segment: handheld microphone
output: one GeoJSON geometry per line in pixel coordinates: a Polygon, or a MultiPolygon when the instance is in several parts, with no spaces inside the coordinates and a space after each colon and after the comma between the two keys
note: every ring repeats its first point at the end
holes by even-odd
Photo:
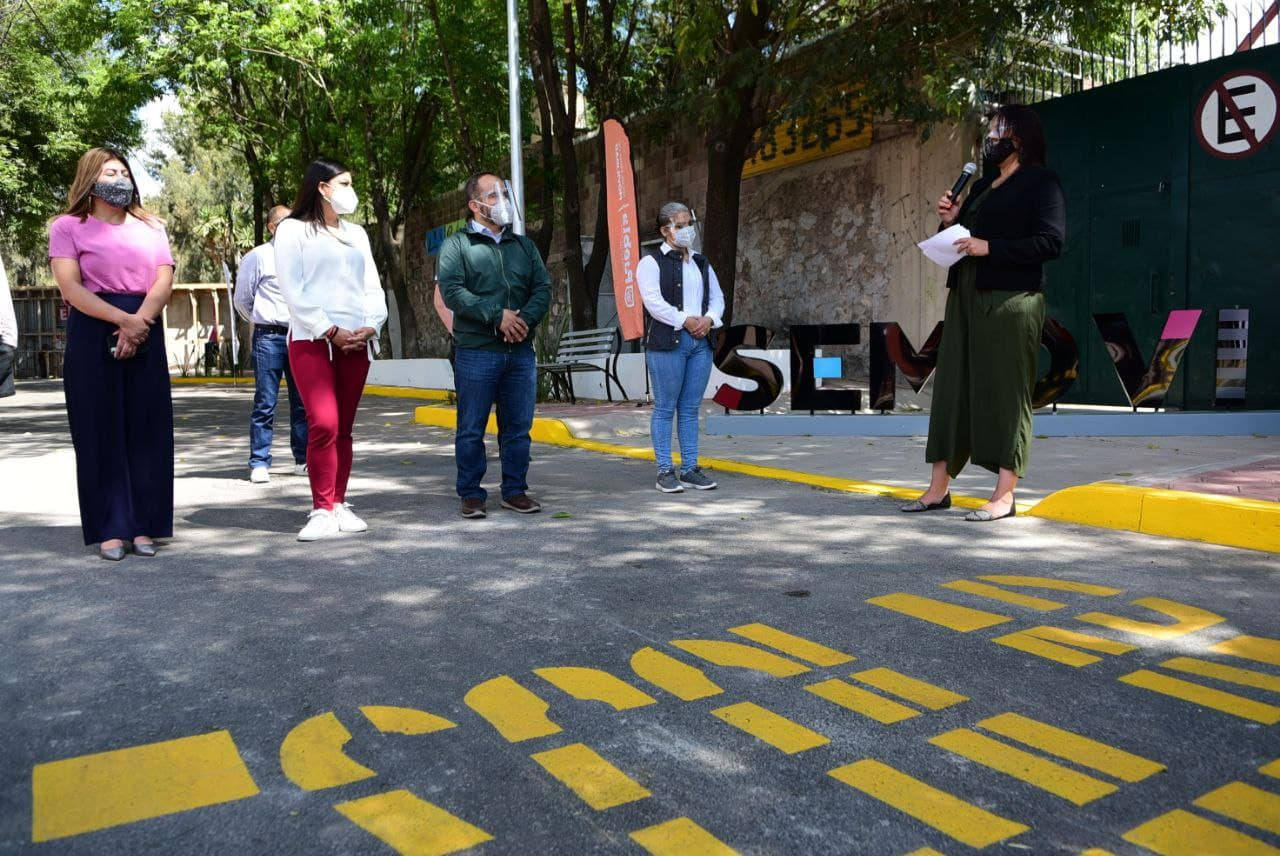
{"type": "Polygon", "coordinates": [[[970,162],[965,164],[960,175],[951,189],[951,198],[953,202],[956,200],[969,180],[977,171],[976,163],[970,162]]]}

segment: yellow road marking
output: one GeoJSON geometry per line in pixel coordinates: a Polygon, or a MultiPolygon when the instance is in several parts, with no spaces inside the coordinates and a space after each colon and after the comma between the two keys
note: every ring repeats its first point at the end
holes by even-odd
{"type": "Polygon", "coordinates": [[[397,790],[337,804],[333,807],[345,817],[398,852],[407,856],[441,856],[469,848],[494,839],[490,834],[443,809],[421,799],[407,790],[397,790]]]}
{"type": "Polygon", "coordinates": [[[609,705],[616,710],[625,710],[657,703],[655,699],[607,672],[596,668],[574,667],[550,667],[533,669],[535,674],[577,699],[599,701],[609,705]]]}
{"type": "Polygon", "coordinates": [[[1078,651],[1058,643],[1116,655],[1136,650],[1137,646],[1056,627],[1042,625],[991,639],[996,643],[1075,667],[1085,666],[1100,661],[1100,657],[1078,651]]]}
{"type": "Polygon", "coordinates": [[[1280,758],[1259,768],[1259,772],[1265,775],[1276,778],[1280,778],[1280,758]]]}
{"type": "Polygon", "coordinates": [[[681,817],[630,833],[630,838],[654,856],[689,856],[693,854],[700,856],[737,856],[737,852],[720,841],[688,817],[681,817]]]}
{"type": "Polygon", "coordinates": [[[1117,680],[1127,684],[1160,693],[1242,718],[1270,725],[1280,722],[1280,708],[1241,696],[1207,687],[1198,683],[1186,681],[1146,670],[1140,670],[1123,676],[1117,680]]]}
{"type": "Polygon", "coordinates": [[[1123,834],[1125,840],[1165,856],[1192,856],[1210,853],[1220,856],[1280,856],[1280,850],[1248,835],[1180,809],[1175,809],[1123,834]]]}
{"type": "Polygon", "coordinates": [[[1040,611],[1049,611],[1064,608],[1065,603],[1008,591],[986,584],[963,579],[940,584],[942,587],[1040,611]]]}
{"type": "Polygon", "coordinates": [[[968,632],[1011,621],[1011,617],[978,610],[930,598],[904,593],[894,593],[871,598],[866,602],[961,632],[968,632]]]}
{"type": "Polygon", "coordinates": [[[580,742],[531,755],[533,759],[592,808],[599,811],[647,798],[652,793],[616,767],[589,747],[580,742]]]}
{"type": "Polygon", "coordinates": [[[744,702],[712,710],[712,715],[788,754],[794,754],[829,743],[829,738],[817,732],[752,702],[744,702]]]}
{"type": "Polygon", "coordinates": [[[940,710],[968,700],[967,697],[927,682],[908,676],[887,668],[875,668],[855,673],[851,677],[861,682],[893,694],[932,710],[940,710]]]}
{"type": "Polygon", "coordinates": [[[641,678],[684,701],[691,701],[723,693],[723,689],[708,678],[701,670],[650,647],[646,647],[635,651],[630,660],[631,669],[641,678]]]}
{"type": "Polygon", "coordinates": [[[729,632],[775,649],[799,659],[824,667],[834,666],[853,661],[856,657],[805,638],[794,635],[761,623],[753,623],[729,628],[729,632]]]}
{"type": "Polygon", "coordinates": [[[260,792],[226,730],[38,764],[32,770],[32,841],[41,842],[254,796],[260,792]]]}
{"type": "Polygon", "coordinates": [[[961,728],[932,737],[929,742],[948,751],[1025,782],[1077,805],[1082,806],[1119,790],[1116,786],[995,740],[973,731],[961,728]]]}
{"type": "Polygon", "coordinates": [[[1133,604],[1167,615],[1175,619],[1175,624],[1162,624],[1133,619],[1100,612],[1091,612],[1076,616],[1078,620],[1122,631],[1160,639],[1172,639],[1224,622],[1223,616],[1190,605],[1156,597],[1134,599],[1133,604]]]}
{"type": "Polygon", "coordinates": [[[456,723],[449,720],[421,710],[391,706],[361,706],[360,710],[375,728],[383,733],[397,733],[407,735],[422,735],[456,727],[456,723]]]}
{"type": "Polygon", "coordinates": [[[982,720],[976,724],[984,729],[1056,756],[1099,771],[1126,782],[1139,782],[1165,769],[1164,765],[1086,737],[1012,712],[982,720]]]}
{"type": "Polygon", "coordinates": [[[1280,836],[1280,795],[1240,782],[1232,782],[1202,796],[1194,801],[1194,805],[1280,836]]]}
{"type": "Polygon", "coordinates": [[[512,743],[558,733],[562,728],[545,715],[549,705],[541,698],[521,685],[509,676],[503,675],[484,682],[474,687],[465,694],[463,701],[494,727],[502,737],[512,743]]]}
{"type": "Polygon", "coordinates": [[[1078,856],[1113,856],[1112,852],[1099,848],[1091,848],[1081,852],[1078,856]]]}
{"type": "Polygon", "coordinates": [[[341,748],[353,737],[332,711],[309,718],[295,726],[282,741],[279,754],[282,769],[287,778],[303,790],[312,791],[338,786],[376,776],[376,772],[347,757],[341,748]]]}
{"type": "Polygon", "coordinates": [[[742,668],[763,672],[775,677],[787,677],[808,672],[810,668],[767,651],[739,643],[715,640],[672,640],[671,645],[719,666],[742,668]]]}
{"type": "Polygon", "coordinates": [[[833,679],[804,687],[808,692],[884,724],[891,724],[919,715],[919,711],[837,679],[833,679]]]}
{"type": "Polygon", "coordinates": [[[927,847],[923,847],[904,855],[907,856],[946,856],[938,851],[927,847]]]}
{"type": "Polygon", "coordinates": [[[1105,597],[1118,595],[1124,593],[1121,589],[1069,580],[1065,580],[1035,576],[1013,575],[979,575],[978,579],[1021,587],[1039,588],[1105,597]]]}
{"type": "Polygon", "coordinates": [[[1177,657],[1160,663],[1164,668],[1216,679],[1272,692],[1280,693],[1280,677],[1256,671],[1188,657],[1177,657]]]}
{"type": "Polygon", "coordinates": [[[1264,663],[1280,667],[1280,640],[1245,635],[1232,638],[1212,646],[1209,650],[1215,652],[1264,663]]]}
{"type": "Polygon", "coordinates": [[[828,775],[888,805],[973,848],[983,848],[1028,831],[1030,827],[1002,817],[929,785],[879,761],[867,759],[829,771],[828,775]]]}

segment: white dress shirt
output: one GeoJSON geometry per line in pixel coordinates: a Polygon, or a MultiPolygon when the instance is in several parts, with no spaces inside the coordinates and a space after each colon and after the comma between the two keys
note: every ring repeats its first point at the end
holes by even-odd
{"type": "MultiPolygon", "coordinates": [[[[664,299],[660,288],[660,273],[656,259],[647,254],[637,264],[636,275],[645,308],[655,320],[677,329],[682,328],[687,318],[701,316],[703,289],[702,275],[691,256],[682,262],[683,309],[679,309],[664,299]]],[[[707,269],[710,291],[707,315],[712,319],[714,329],[723,326],[724,296],[714,271],[708,262],[707,269]]],[[[679,251],[663,241],[659,250],[665,255],[679,251]]]]}
{"type": "Polygon", "coordinates": [[[289,326],[289,310],[278,282],[273,244],[268,242],[253,249],[242,258],[237,273],[234,297],[235,308],[241,316],[257,325],[270,325],[289,326]]]}
{"type": "Polygon", "coordinates": [[[9,286],[2,259],[0,259],[0,343],[16,348],[18,344],[18,329],[9,286]]]}

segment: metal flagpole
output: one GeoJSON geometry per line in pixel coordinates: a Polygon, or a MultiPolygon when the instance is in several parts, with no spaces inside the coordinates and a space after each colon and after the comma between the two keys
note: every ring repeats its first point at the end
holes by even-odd
{"type": "Polygon", "coordinates": [[[518,21],[517,0],[507,0],[509,114],[510,136],[510,178],[515,205],[513,231],[517,234],[525,234],[524,211],[524,201],[520,91],[518,21]]]}

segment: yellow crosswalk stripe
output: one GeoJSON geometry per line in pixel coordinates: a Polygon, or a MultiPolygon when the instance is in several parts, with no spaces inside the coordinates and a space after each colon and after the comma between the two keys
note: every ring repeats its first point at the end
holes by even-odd
{"type": "Polygon", "coordinates": [[[242,759],[230,733],[225,730],[37,764],[32,770],[32,842],[42,842],[253,796],[260,792],[242,759]]]}
{"type": "Polygon", "coordinates": [[[1214,689],[1195,682],[1186,681],[1146,670],[1140,670],[1118,678],[1123,683],[1160,693],[1242,718],[1270,725],[1280,722],[1280,708],[1238,695],[1214,689]]]}
{"type": "Polygon", "coordinates": [[[1211,647],[1210,651],[1256,661],[1280,667],[1280,640],[1243,635],[1219,643],[1211,647]]]}
{"type": "Polygon", "coordinates": [[[1272,675],[1256,671],[1188,657],[1176,657],[1159,664],[1164,668],[1216,679],[1254,688],[1280,693],[1280,676],[1272,675]]]}
{"type": "Polygon", "coordinates": [[[930,598],[900,592],[871,598],[866,602],[960,632],[969,632],[1010,621],[1011,617],[992,613],[930,598]]]}
{"type": "Polygon", "coordinates": [[[1194,801],[1195,805],[1232,819],[1280,836],[1280,795],[1240,782],[1232,782],[1202,796],[1194,801]]]}
{"type": "Polygon", "coordinates": [[[829,738],[796,722],[754,703],[744,702],[712,710],[712,715],[788,754],[793,754],[830,743],[829,738]]]}
{"type": "Polygon", "coordinates": [[[1077,805],[1082,806],[1118,790],[1116,786],[995,740],[962,727],[931,738],[929,742],[948,751],[1025,782],[1077,805]]]}
{"type": "Polygon", "coordinates": [[[1156,597],[1134,599],[1133,604],[1170,616],[1175,620],[1173,624],[1164,624],[1133,619],[1100,612],[1091,612],[1076,616],[1078,620],[1122,631],[1159,639],[1177,638],[1220,623],[1225,620],[1222,616],[1191,605],[1156,597]]]}
{"type": "Polygon", "coordinates": [[[545,715],[549,706],[543,699],[521,685],[508,675],[502,675],[475,686],[464,695],[463,702],[492,725],[509,742],[517,742],[558,733],[563,729],[545,715]]]}
{"type": "Polygon", "coordinates": [[[1121,654],[1136,650],[1137,646],[1057,627],[1042,625],[991,639],[996,643],[1075,667],[1080,667],[1101,661],[1100,657],[1074,650],[1080,648],[1111,654],[1121,654]]]}
{"type": "Polygon", "coordinates": [[[1125,782],[1139,782],[1165,769],[1164,765],[1075,733],[1015,713],[1009,712],[978,721],[978,727],[1059,757],[1104,773],[1125,782]]]}
{"type": "Polygon", "coordinates": [[[1122,594],[1122,589],[1075,581],[1035,576],[1017,575],[979,575],[978,579],[1012,586],[1037,588],[1106,597],[1122,594]]]}
{"type": "Polygon", "coordinates": [[[1065,603],[1008,591],[1000,588],[982,583],[961,579],[940,584],[942,587],[1028,608],[1039,611],[1051,611],[1064,608],[1065,603]]]}
{"type": "Polygon", "coordinates": [[[641,678],[684,701],[691,701],[723,693],[723,689],[708,678],[701,670],[650,647],[646,647],[635,651],[630,660],[631,669],[641,678]]]}
{"type": "Polygon", "coordinates": [[[598,701],[607,704],[615,710],[625,710],[657,703],[655,699],[604,670],[582,667],[549,667],[533,669],[534,673],[576,699],[598,701]]]}
{"type": "Polygon", "coordinates": [[[616,767],[585,744],[577,743],[530,755],[534,760],[591,807],[598,811],[647,798],[652,793],[616,767]]]}
{"type": "Polygon", "coordinates": [[[741,668],[757,671],[776,677],[787,677],[811,671],[809,667],[767,651],[740,643],[716,640],[672,640],[671,645],[718,666],[741,668]]]}
{"type": "Polygon", "coordinates": [[[761,623],[753,623],[729,628],[729,632],[783,652],[794,657],[819,666],[830,667],[853,661],[855,657],[816,642],[786,632],[761,623]]]}
{"type": "Polygon", "coordinates": [[[490,834],[441,808],[419,798],[408,790],[397,790],[337,804],[333,807],[345,817],[401,854],[408,856],[441,856],[463,850],[494,839],[490,834]]]}
{"type": "Polygon", "coordinates": [[[1180,809],[1175,809],[1125,833],[1123,839],[1164,856],[1198,856],[1211,853],[1215,856],[1280,856],[1280,850],[1248,835],[1180,809]]]}
{"type": "Polygon", "coordinates": [[[1030,827],[997,815],[925,783],[879,761],[866,759],[829,771],[828,775],[880,801],[973,848],[983,848],[1028,831],[1030,827]]]}
{"type": "Polygon", "coordinates": [[[875,668],[854,673],[851,677],[858,681],[895,695],[931,710],[940,710],[968,700],[967,697],[936,685],[903,674],[887,668],[875,668]]]}
{"type": "Polygon", "coordinates": [[[334,787],[377,776],[376,772],[362,765],[345,755],[342,748],[353,737],[332,711],[306,719],[293,728],[282,741],[279,752],[280,763],[285,776],[301,789],[309,791],[334,787]]]}
{"type": "Polygon", "coordinates": [[[838,679],[833,679],[804,687],[808,692],[884,724],[890,724],[920,715],[919,711],[850,684],[838,679]]]}
{"type": "Polygon", "coordinates": [[[630,833],[630,838],[654,856],[737,856],[737,852],[716,838],[688,817],[681,817],[630,833]]]}
{"type": "Polygon", "coordinates": [[[1259,768],[1259,772],[1265,775],[1276,778],[1280,778],[1280,758],[1259,768]]]}

